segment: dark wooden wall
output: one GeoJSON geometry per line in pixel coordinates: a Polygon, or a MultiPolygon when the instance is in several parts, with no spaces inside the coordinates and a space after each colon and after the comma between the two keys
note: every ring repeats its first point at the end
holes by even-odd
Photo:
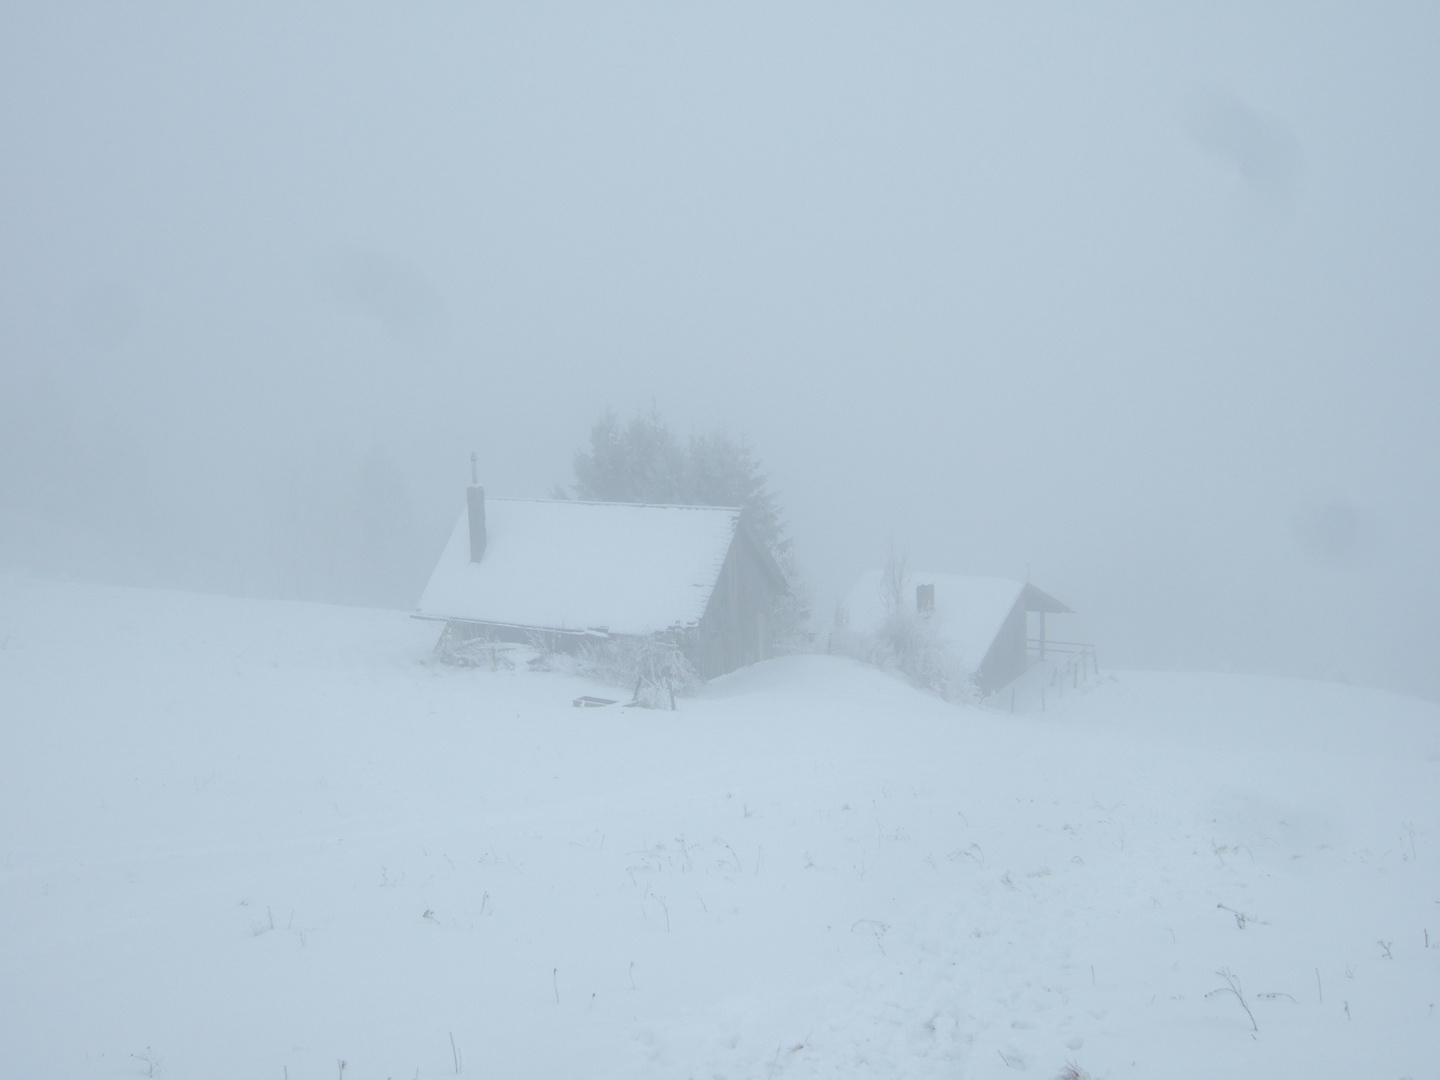
{"type": "Polygon", "coordinates": [[[769,657],[772,653],[771,616],[785,588],[769,556],[746,531],[738,530],[719,575],[707,609],[692,637],[687,654],[701,676],[708,679],[769,657]]]}
{"type": "Polygon", "coordinates": [[[1005,685],[1025,672],[1028,665],[1027,640],[1027,614],[1023,596],[1018,599],[1003,624],[994,642],[976,671],[976,683],[982,691],[989,692],[1005,685]]]}

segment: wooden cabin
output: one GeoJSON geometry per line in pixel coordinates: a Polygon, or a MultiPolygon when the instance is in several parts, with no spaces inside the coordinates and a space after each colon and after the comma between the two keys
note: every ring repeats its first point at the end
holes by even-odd
{"type": "Polygon", "coordinates": [[[422,596],[416,617],[441,621],[466,636],[481,634],[500,641],[543,642],[552,649],[574,651],[582,644],[617,637],[661,637],[678,645],[703,678],[711,678],[772,655],[771,617],[788,588],[776,561],[742,522],[740,508],[487,498],[483,488],[474,486],[422,596]]]}
{"type": "MultiPolygon", "coordinates": [[[[933,621],[939,638],[965,668],[973,673],[979,690],[990,694],[1013,681],[1026,671],[1030,663],[1028,624],[1031,612],[1039,615],[1039,655],[1043,659],[1046,649],[1045,617],[1050,614],[1070,614],[1072,609],[1027,582],[996,578],[914,572],[909,575],[905,595],[898,601],[909,606],[913,585],[914,617],[933,621]]],[[[880,628],[896,600],[888,595],[883,571],[875,570],[864,573],[845,601],[852,629],[871,634],[880,628]]]]}

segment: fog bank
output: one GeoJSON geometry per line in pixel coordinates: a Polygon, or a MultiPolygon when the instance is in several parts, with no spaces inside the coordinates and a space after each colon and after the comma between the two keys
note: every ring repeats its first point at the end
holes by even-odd
{"type": "Polygon", "coordinates": [[[146,585],[404,607],[412,604],[459,508],[473,450],[494,493],[542,496],[563,482],[596,414],[655,406],[676,428],[744,432],[770,469],[815,596],[817,620],[894,541],[918,567],[1031,578],[1080,611],[1111,666],[1230,669],[1346,679],[1440,698],[1436,524],[1440,237],[1440,14],[1420,9],[1315,12],[1307,4],[1176,12],[796,5],[682,11],[660,6],[373,9],[310,7],[12,9],[0,15],[0,187],[0,558],[54,574],[146,585]]]}

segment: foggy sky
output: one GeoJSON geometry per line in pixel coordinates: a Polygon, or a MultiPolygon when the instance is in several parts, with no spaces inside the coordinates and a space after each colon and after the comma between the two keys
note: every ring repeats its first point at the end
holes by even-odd
{"type": "Polygon", "coordinates": [[[562,481],[598,412],[654,407],[682,432],[720,427],[749,436],[781,497],[822,625],[836,598],[893,543],[928,570],[1025,576],[1077,608],[1110,666],[1238,670],[1337,678],[1439,697],[1437,347],[1440,343],[1440,13],[1417,6],[1345,11],[1296,4],[1178,9],[930,5],[523,6],[411,8],[7,6],[0,26],[0,560],[90,580],[410,607],[460,507],[473,448],[491,493],[541,497],[562,481]]]}

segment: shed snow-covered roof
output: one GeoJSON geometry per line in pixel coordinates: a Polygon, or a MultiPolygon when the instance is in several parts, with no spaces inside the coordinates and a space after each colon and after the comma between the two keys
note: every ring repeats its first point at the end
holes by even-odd
{"type": "MultiPolygon", "coordinates": [[[[944,640],[953,648],[964,666],[973,669],[979,666],[994,643],[1006,619],[1023,597],[1025,610],[1067,614],[1069,608],[1028,583],[1010,579],[917,572],[909,572],[901,602],[910,613],[916,610],[915,586],[934,585],[934,618],[944,640]]],[[[887,614],[883,570],[872,570],[864,573],[846,598],[851,628],[871,634],[880,628],[887,614]]]]}
{"type": "Polygon", "coordinates": [[[642,635],[695,624],[703,615],[738,526],[741,510],[729,508],[486,498],[487,545],[481,562],[471,563],[467,512],[461,513],[421,599],[419,615],[557,630],[603,629],[613,633],[642,635]]]}

